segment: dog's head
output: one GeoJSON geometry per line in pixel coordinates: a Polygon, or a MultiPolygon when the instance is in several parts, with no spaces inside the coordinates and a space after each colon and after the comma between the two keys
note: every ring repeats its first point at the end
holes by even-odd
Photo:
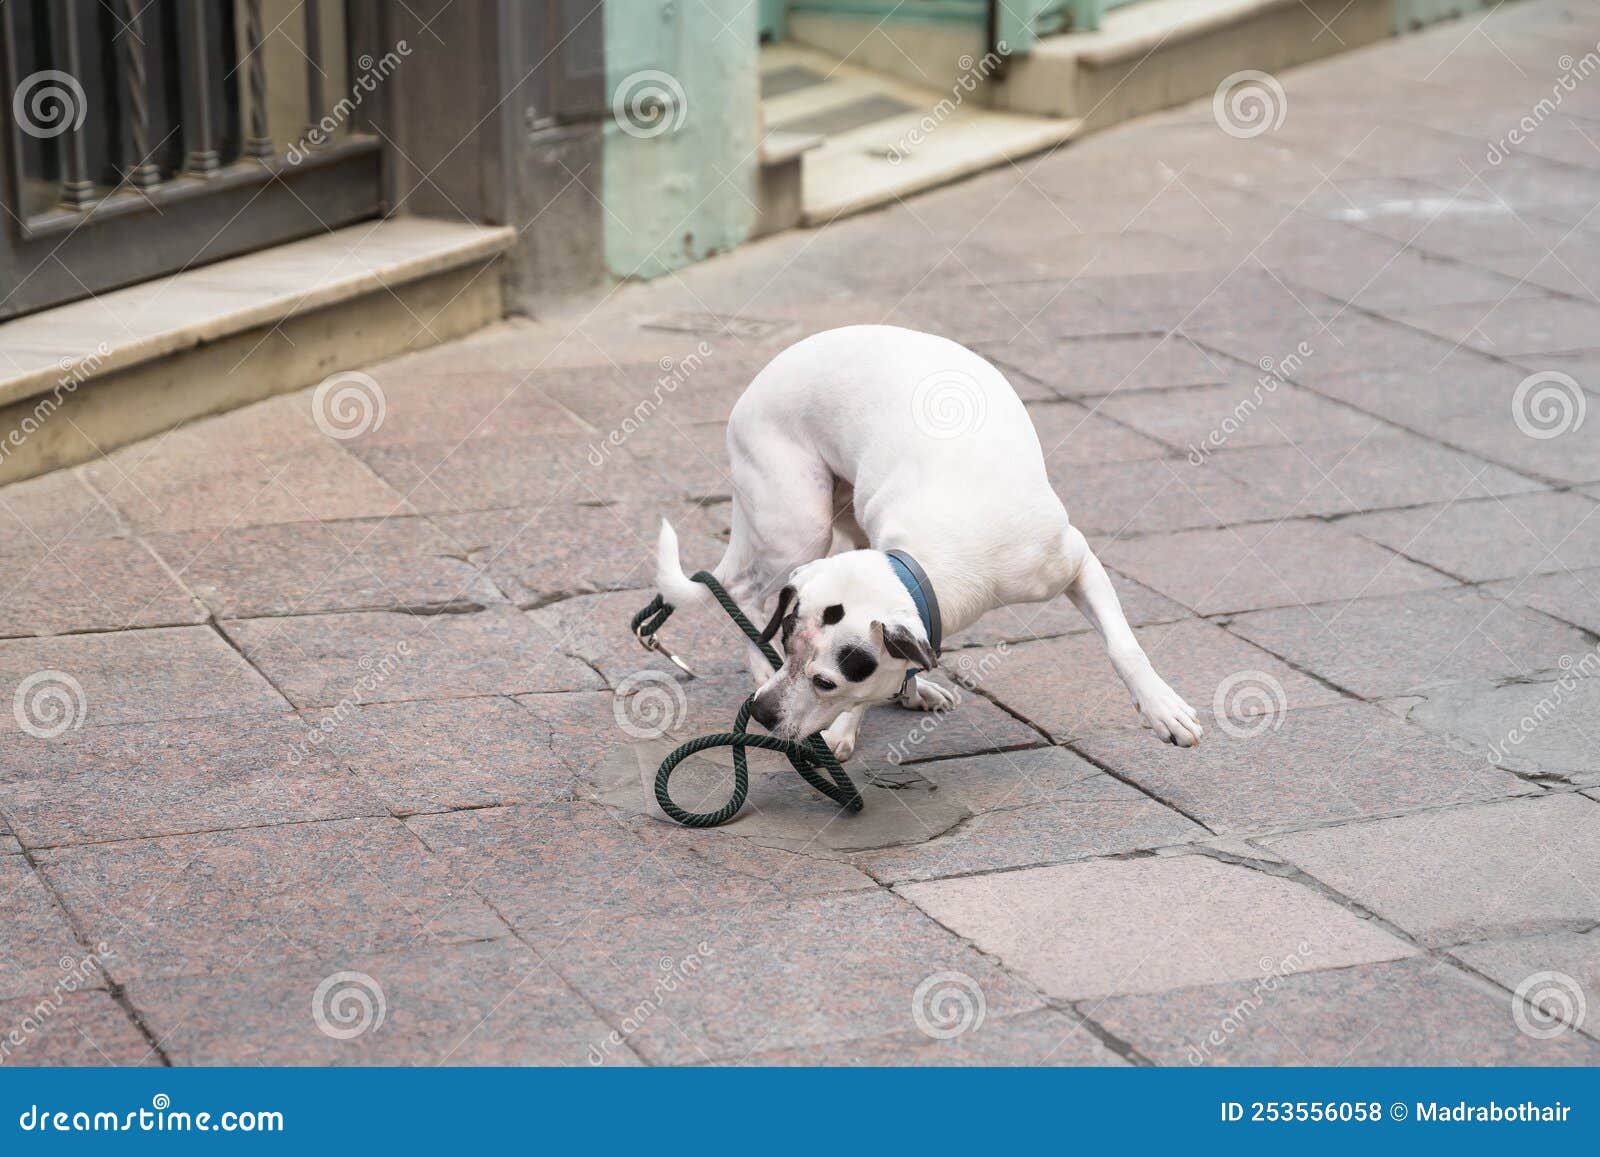
{"type": "Polygon", "coordinates": [[[779,596],[778,605],[763,634],[764,641],[780,636],[783,666],[757,691],[752,716],[776,737],[794,740],[823,729],[843,712],[859,705],[890,701],[902,690],[908,669],[930,670],[938,663],[913,599],[882,552],[859,549],[812,562],[795,569],[779,596]]]}

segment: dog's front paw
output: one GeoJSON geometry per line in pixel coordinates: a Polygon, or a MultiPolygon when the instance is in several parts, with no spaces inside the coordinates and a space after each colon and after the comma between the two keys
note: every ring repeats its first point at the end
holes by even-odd
{"type": "Polygon", "coordinates": [[[852,757],[856,744],[860,726],[848,723],[847,716],[842,718],[821,732],[823,738],[836,760],[842,763],[852,757]]]}
{"type": "Polygon", "coordinates": [[[1154,677],[1150,685],[1139,692],[1135,702],[1135,708],[1145,726],[1153,730],[1162,741],[1182,747],[1192,747],[1197,745],[1204,733],[1195,710],[1174,690],[1158,677],[1154,677]]]}
{"type": "Polygon", "coordinates": [[[899,706],[912,710],[931,711],[942,711],[954,706],[957,701],[956,693],[932,680],[920,676],[914,676],[905,693],[896,700],[899,706]]]}

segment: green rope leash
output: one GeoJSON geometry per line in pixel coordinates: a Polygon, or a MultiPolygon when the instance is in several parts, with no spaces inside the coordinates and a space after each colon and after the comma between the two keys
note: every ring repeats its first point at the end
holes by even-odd
{"type": "MultiPolygon", "coordinates": [[[[785,754],[793,767],[810,785],[850,811],[860,811],[864,805],[858,790],[837,761],[819,733],[808,738],[803,744],[746,731],[753,703],[753,694],[740,706],[731,731],[706,735],[689,741],[672,751],[658,768],[654,788],[655,799],[667,815],[684,826],[696,828],[718,826],[733,818],[741,809],[748,794],[747,746],[785,754]],[[687,812],[672,801],[669,790],[671,775],[679,763],[690,755],[724,745],[732,748],[736,786],[728,803],[715,811],[702,813],[687,812]]],[[[716,578],[702,570],[690,577],[708,588],[722,608],[750,640],[757,645],[775,670],[782,665],[782,659],[770,645],[761,641],[760,634],[716,578]]],[[[646,649],[662,649],[653,636],[676,609],[659,595],[631,619],[630,627],[646,649]]]]}

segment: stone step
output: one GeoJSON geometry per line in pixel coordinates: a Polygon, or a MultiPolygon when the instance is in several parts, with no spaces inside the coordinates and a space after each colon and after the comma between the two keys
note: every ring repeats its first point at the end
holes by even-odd
{"type": "Polygon", "coordinates": [[[306,386],[338,370],[457,337],[499,318],[503,312],[500,279],[489,267],[515,239],[515,230],[409,217],[364,223],[179,273],[0,323],[0,483],[90,459],[105,450],[160,432],[180,422],[306,386]]]}
{"type": "Polygon", "coordinates": [[[1107,13],[1099,30],[1045,37],[1025,57],[1014,59],[994,94],[996,105],[1021,113],[1080,118],[1091,131],[1212,93],[1224,78],[1246,69],[1271,72],[1380,41],[1391,34],[1392,0],[1143,0],[1107,13]]]}
{"type": "Polygon", "coordinates": [[[913,85],[797,44],[787,43],[762,49],[764,87],[763,114],[770,131],[821,136],[821,143],[804,154],[801,225],[815,225],[878,206],[1071,140],[1080,127],[1076,119],[1036,116],[982,107],[984,78],[943,91],[913,85]]]}

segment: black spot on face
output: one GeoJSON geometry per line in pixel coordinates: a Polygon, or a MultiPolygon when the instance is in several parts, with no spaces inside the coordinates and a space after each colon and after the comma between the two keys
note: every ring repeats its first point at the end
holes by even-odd
{"type": "Polygon", "coordinates": [[[834,604],[825,608],[822,617],[822,623],[826,626],[832,626],[841,621],[844,616],[844,607],[840,604],[834,604]]]}
{"type": "Polygon", "coordinates": [[[878,667],[878,661],[871,651],[856,645],[847,645],[838,652],[838,662],[839,670],[847,680],[858,683],[870,677],[878,667]]]}

